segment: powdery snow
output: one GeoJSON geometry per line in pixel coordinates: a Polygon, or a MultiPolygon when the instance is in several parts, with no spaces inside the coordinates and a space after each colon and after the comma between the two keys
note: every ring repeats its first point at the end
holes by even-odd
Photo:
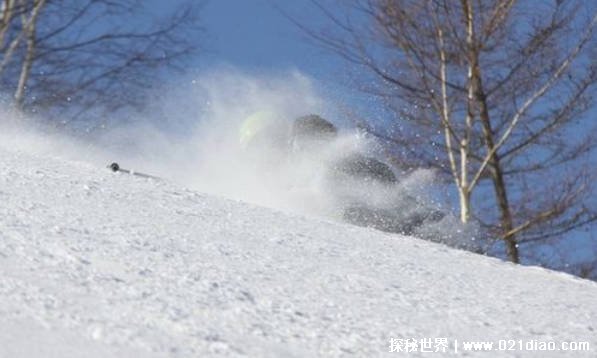
{"type": "Polygon", "coordinates": [[[190,357],[217,356],[280,357],[351,356],[360,357],[415,356],[419,354],[389,353],[389,338],[440,338],[491,341],[503,339],[549,341],[589,341],[591,352],[557,352],[499,351],[471,354],[486,357],[595,357],[597,346],[597,284],[547,270],[517,266],[424,241],[316,219],[291,215],[187,190],[169,182],[144,179],[111,172],[105,168],[0,148],[0,357],[190,357]]]}

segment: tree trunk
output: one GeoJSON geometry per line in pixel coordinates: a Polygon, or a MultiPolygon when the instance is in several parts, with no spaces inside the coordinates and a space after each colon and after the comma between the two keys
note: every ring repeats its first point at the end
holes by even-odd
{"type": "Polygon", "coordinates": [[[27,47],[25,57],[22,66],[18,84],[14,96],[15,106],[20,110],[23,106],[26,86],[31,70],[33,64],[36,47],[36,32],[37,18],[41,10],[45,3],[45,0],[38,0],[31,11],[30,17],[27,21],[23,21],[25,28],[22,30],[26,32],[27,40],[27,47]]]}
{"type": "Polygon", "coordinates": [[[14,99],[15,107],[21,110],[23,106],[26,87],[32,65],[35,47],[35,37],[30,35],[27,41],[27,48],[25,58],[23,62],[18,84],[15,92],[14,99]]]}
{"type": "MultiPolygon", "coordinates": [[[[467,31],[467,39],[466,37],[468,63],[467,90],[467,112],[465,122],[465,133],[461,145],[461,153],[468,153],[470,139],[475,116],[474,108],[479,105],[479,118],[482,124],[484,140],[488,151],[489,159],[488,164],[491,169],[496,201],[500,215],[500,225],[503,233],[502,238],[505,242],[508,256],[511,261],[515,263],[520,262],[513,229],[513,222],[501,165],[498,153],[495,149],[495,144],[486,97],[483,89],[479,59],[479,48],[476,43],[472,0],[461,0],[467,31]]],[[[468,168],[465,158],[461,158],[463,167],[462,171],[463,179],[467,179],[465,172],[468,168]]],[[[470,193],[468,186],[466,191],[460,190],[462,204],[464,194],[468,194],[466,198],[470,203],[470,193]]],[[[477,180],[473,179],[470,189],[475,185],[477,180]]]]}
{"type": "Polygon", "coordinates": [[[468,223],[470,219],[470,199],[471,189],[468,177],[469,163],[468,158],[470,150],[470,136],[475,116],[474,109],[474,83],[473,79],[474,73],[474,59],[476,55],[475,44],[475,36],[474,27],[473,8],[470,0],[462,0],[462,2],[467,30],[467,35],[466,42],[469,60],[469,64],[467,74],[467,110],[466,114],[464,134],[461,140],[460,147],[460,162],[461,166],[460,171],[460,186],[459,191],[460,195],[461,219],[462,223],[468,223]]]}
{"type": "Polygon", "coordinates": [[[519,263],[519,254],[515,236],[512,232],[514,227],[505,181],[499,155],[494,149],[495,144],[493,130],[491,124],[487,103],[486,96],[483,89],[481,76],[478,59],[475,64],[474,78],[476,90],[476,100],[479,106],[479,115],[482,125],[484,138],[488,153],[492,153],[489,161],[496,200],[500,214],[500,221],[502,233],[502,238],[505,243],[508,257],[514,263],[519,263]]]}
{"type": "Polygon", "coordinates": [[[3,0],[2,4],[0,12],[1,12],[0,29],[0,48],[4,48],[6,34],[10,26],[12,20],[14,4],[14,0],[3,0]]]}
{"type": "Polygon", "coordinates": [[[460,215],[460,219],[462,223],[468,223],[470,219],[471,206],[471,202],[470,191],[466,188],[459,188],[460,215]]]}

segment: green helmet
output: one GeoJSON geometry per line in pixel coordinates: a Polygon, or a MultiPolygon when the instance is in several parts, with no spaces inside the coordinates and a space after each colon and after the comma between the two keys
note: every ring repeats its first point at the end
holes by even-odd
{"type": "Polygon", "coordinates": [[[280,119],[280,116],[273,112],[269,111],[258,111],[247,117],[240,126],[239,135],[240,145],[244,148],[246,148],[255,142],[261,141],[266,144],[287,140],[288,130],[288,126],[286,122],[280,119]]]}

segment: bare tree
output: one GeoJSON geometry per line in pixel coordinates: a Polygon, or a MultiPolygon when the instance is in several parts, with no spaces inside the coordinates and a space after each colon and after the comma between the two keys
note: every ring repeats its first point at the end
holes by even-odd
{"type": "Polygon", "coordinates": [[[387,123],[382,127],[369,124],[365,126],[370,132],[404,151],[402,160],[414,165],[436,167],[458,192],[461,222],[476,218],[504,243],[509,260],[520,262],[519,244],[558,237],[596,220],[597,212],[590,202],[594,187],[595,171],[586,165],[597,145],[596,122],[586,113],[592,107],[595,85],[597,81],[596,43],[597,8],[593,2],[573,1],[540,2],[507,0],[354,0],[340,2],[333,8],[312,2],[329,21],[325,31],[313,29],[294,17],[289,18],[320,44],[336,53],[368,74],[360,85],[363,91],[377,97],[392,114],[391,132],[387,123]]]}
{"type": "Polygon", "coordinates": [[[167,15],[152,13],[143,0],[2,0],[0,8],[0,85],[3,92],[19,110],[43,111],[47,117],[68,121],[82,118],[86,115],[104,115],[121,110],[142,107],[148,90],[154,85],[156,79],[163,78],[173,70],[183,69],[186,63],[197,51],[200,29],[197,18],[199,7],[196,1],[174,1],[169,3],[167,15]]]}

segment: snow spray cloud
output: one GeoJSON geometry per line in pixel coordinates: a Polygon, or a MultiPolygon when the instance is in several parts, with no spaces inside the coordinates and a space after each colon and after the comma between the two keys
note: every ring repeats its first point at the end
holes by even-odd
{"type": "MultiPolygon", "coordinates": [[[[200,75],[183,86],[165,91],[166,95],[151,106],[160,116],[152,116],[126,123],[112,123],[91,141],[77,141],[56,135],[30,136],[19,134],[19,142],[27,147],[36,147],[38,151],[49,152],[71,159],[87,161],[101,167],[113,161],[119,162],[121,166],[150,173],[179,183],[196,190],[291,212],[341,220],[345,203],[332,194],[326,176],[328,164],[351,153],[359,153],[375,157],[377,149],[376,141],[353,130],[340,131],[340,135],[314,150],[289,155],[284,149],[265,146],[249,150],[241,144],[240,129],[246,117],[260,111],[271,113],[288,126],[294,118],[305,115],[317,114],[337,124],[346,124],[322,91],[318,83],[296,71],[274,75],[251,75],[232,69],[225,69],[200,75]]],[[[408,213],[422,209],[413,207],[413,202],[404,199],[415,197],[417,201],[435,207],[428,197],[428,188],[435,182],[431,171],[420,170],[398,178],[400,183],[390,188],[364,183],[352,182],[347,191],[360,202],[380,209],[408,213]]],[[[421,226],[414,232],[415,236],[459,246],[468,238],[477,236],[473,228],[460,226],[451,214],[441,220],[421,226]]]]}

